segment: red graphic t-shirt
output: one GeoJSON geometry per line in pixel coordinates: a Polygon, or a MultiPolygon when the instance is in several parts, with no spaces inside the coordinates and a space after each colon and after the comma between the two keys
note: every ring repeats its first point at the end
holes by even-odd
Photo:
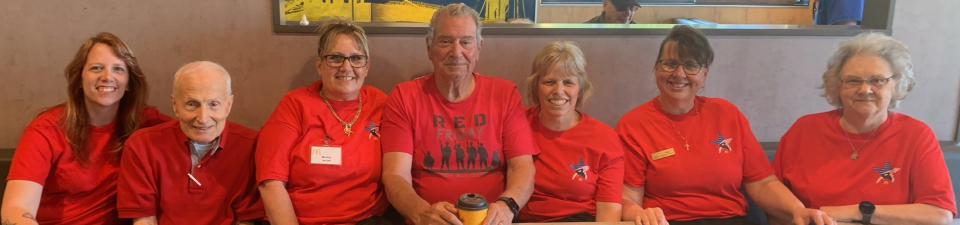
{"type": "Polygon", "coordinates": [[[516,85],[506,79],[487,77],[475,73],[475,89],[468,98],[460,102],[451,102],[441,96],[433,74],[399,84],[392,90],[387,100],[383,121],[383,152],[403,152],[413,155],[411,175],[414,190],[430,204],[443,201],[454,202],[463,193],[478,193],[492,201],[501,195],[505,187],[505,164],[509,159],[523,155],[532,155],[540,153],[532,139],[516,85]]]}

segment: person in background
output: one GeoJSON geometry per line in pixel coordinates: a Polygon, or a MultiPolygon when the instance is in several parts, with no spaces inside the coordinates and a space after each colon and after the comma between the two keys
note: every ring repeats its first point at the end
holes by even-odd
{"type": "Polygon", "coordinates": [[[606,23],[613,24],[636,24],[632,19],[637,10],[641,8],[637,0],[603,0],[602,3],[603,10],[600,15],[585,21],[581,23],[591,23],[602,24],[606,23]]]}
{"type": "Polygon", "coordinates": [[[534,60],[532,73],[527,79],[527,95],[534,106],[527,109],[526,113],[535,139],[542,153],[533,158],[537,170],[534,192],[518,219],[522,222],[614,222],[621,220],[621,193],[624,169],[622,146],[617,135],[611,127],[579,111],[591,95],[593,87],[587,77],[585,59],[580,49],[573,41],[556,41],[544,47],[534,60]]]}
{"type": "Polygon", "coordinates": [[[229,73],[218,64],[206,60],[186,64],[176,71],[173,81],[172,107],[178,121],[171,121],[152,127],[140,130],[131,135],[124,148],[118,185],[117,207],[120,218],[134,218],[134,225],[179,224],[206,224],[211,225],[248,224],[252,225],[254,220],[264,217],[264,210],[254,181],[253,154],[257,133],[253,130],[227,120],[234,101],[231,89],[231,79],[229,73]]]}
{"type": "Polygon", "coordinates": [[[814,25],[859,25],[862,19],[865,0],[813,0],[812,4],[813,6],[814,25]]]}
{"type": "Polygon", "coordinates": [[[822,74],[824,98],[837,109],[800,117],[781,139],[773,163],[773,168],[784,183],[807,207],[822,210],[837,221],[870,224],[950,224],[956,213],[956,202],[950,178],[938,140],[928,125],[907,115],[893,111],[912,89],[915,83],[911,53],[903,43],[885,35],[877,33],[864,33],[842,42],[828,62],[827,70],[822,74]]]}
{"type": "Polygon", "coordinates": [[[121,152],[125,142],[135,130],[172,120],[152,107],[146,105],[148,93],[147,81],[131,49],[118,37],[110,33],[104,32],[85,40],[64,72],[67,83],[67,99],[65,103],[43,110],[25,129],[17,146],[7,180],[0,216],[5,224],[121,224],[125,222],[117,217],[116,203],[117,183],[121,152]]]}

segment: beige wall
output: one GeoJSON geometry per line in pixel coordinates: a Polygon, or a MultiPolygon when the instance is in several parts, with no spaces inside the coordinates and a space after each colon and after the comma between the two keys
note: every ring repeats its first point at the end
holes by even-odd
{"type": "MultiPolygon", "coordinates": [[[[272,32],[268,1],[195,1],[185,0],[153,1],[81,0],[77,1],[4,1],[0,8],[0,76],[5,84],[0,93],[0,148],[14,148],[23,129],[41,108],[63,102],[65,96],[62,70],[83,40],[99,31],[111,31],[127,41],[136,53],[152,85],[150,103],[165,113],[171,114],[169,96],[173,72],[182,64],[196,60],[210,60],[223,64],[233,75],[236,102],[230,119],[252,128],[259,128],[286,91],[308,84],[318,78],[312,67],[316,38],[308,35],[277,35],[272,32]]],[[[755,133],[761,141],[776,141],[798,116],[831,109],[818,95],[819,75],[825,67],[825,60],[842,38],[836,37],[755,37],[719,36],[710,38],[718,56],[709,74],[705,95],[726,98],[738,105],[750,121],[755,133]]],[[[584,111],[609,124],[615,124],[620,115],[655,96],[658,92],[652,82],[652,66],[661,36],[508,36],[487,35],[478,71],[520,82],[530,69],[530,61],[541,47],[553,40],[572,40],[580,43],[588,59],[588,71],[598,91],[584,111]]],[[[940,140],[952,140],[960,91],[960,47],[955,38],[960,34],[953,21],[960,21],[960,17],[948,9],[960,8],[960,1],[938,0],[929,4],[898,4],[893,35],[908,44],[914,52],[918,85],[899,110],[929,123],[940,140]]],[[[397,83],[432,70],[424,49],[424,38],[419,35],[370,35],[372,66],[369,83],[385,91],[397,83]]]]}
{"type": "MultiPolygon", "coordinates": [[[[638,23],[672,23],[673,18],[694,18],[722,24],[813,24],[811,11],[809,7],[739,7],[717,6],[644,6],[635,13],[633,20],[638,23]]],[[[579,23],[599,15],[602,11],[602,6],[559,6],[541,5],[538,9],[537,22],[544,23],[579,23]]]]}

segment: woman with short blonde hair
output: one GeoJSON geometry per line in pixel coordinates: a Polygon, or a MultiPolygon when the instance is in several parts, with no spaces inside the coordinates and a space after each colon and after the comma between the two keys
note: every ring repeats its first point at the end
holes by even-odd
{"type": "Polygon", "coordinates": [[[534,158],[536,169],[534,191],[518,218],[522,222],[607,222],[620,221],[620,196],[623,171],[622,148],[616,135],[611,127],[579,111],[591,94],[592,86],[587,78],[585,58],[579,47],[572,41],[556,41],[544,47],[534,60],[532,73],[527,79],[527,97],[534,104],[526,112],[535,139],[542,152],[534,158]]]}
{"type": "Polygon", "coordinates": [[[380,179],[381,169],[381,158],[379,129],[381,113],[386,96],[383,92],[364,83],[370,68],[369,50],[364,30],[358,23],[342,18],[336,18],[324,22],[318,30],[319,40],[317,49],[316,70],[320,80],[306,86],[287,92],[261,129],[256,150],[257,181],[270,224],[391,224],[382,217],[388,204],[380,179]],[[333,161],[330,154],[335,154],[339,160],[333,161]]]}

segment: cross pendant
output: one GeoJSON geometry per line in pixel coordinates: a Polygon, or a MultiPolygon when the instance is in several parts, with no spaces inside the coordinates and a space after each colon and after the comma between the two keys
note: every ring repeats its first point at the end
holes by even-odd
{"type": "Polygon", "coordinates": [[[686,151],[687,149],[689,151],[690,150],[689,147],[690,145],[686,143],[685,144],[686,151]]]}
{"type": "Polygon", "coordinates": [[[346,126],[344,129],[345,134],[349,137],[352,133],[352,131],[350,127],[351,126],[346,126]]]}

